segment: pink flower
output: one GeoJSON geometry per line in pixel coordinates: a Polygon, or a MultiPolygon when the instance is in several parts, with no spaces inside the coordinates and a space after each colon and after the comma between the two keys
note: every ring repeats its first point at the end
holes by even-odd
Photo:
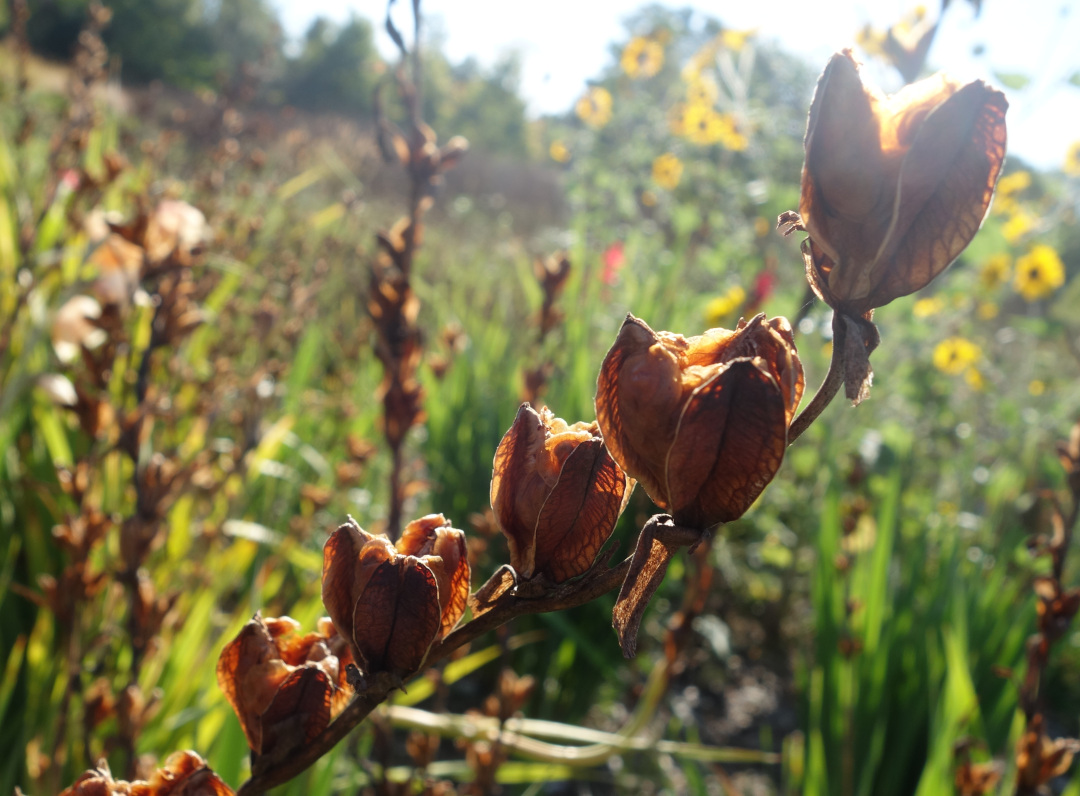
{"type": "Polygon", "coordinates": [[[625,264],[624,244],[620,241],[616,241],[605,250],[602,256],[604,268],[601,277],[602,282],[607,285],[611,285],[615,283],[619,272],[625,264]]]}

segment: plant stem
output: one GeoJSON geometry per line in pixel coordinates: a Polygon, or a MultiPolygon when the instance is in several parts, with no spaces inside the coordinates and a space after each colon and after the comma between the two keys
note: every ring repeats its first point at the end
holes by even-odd
{"type": "Polygon", "coordinates": [[[788,433],[788,444],[790,445],[803,434],[835,397],[845,380],[846,362],[845,354],[846,346],[847,325],[840,313],[834,311],[832,323],[833,334],[831,359],[829,369],[817,392],[811,401],[792,423],[788,433]]]}

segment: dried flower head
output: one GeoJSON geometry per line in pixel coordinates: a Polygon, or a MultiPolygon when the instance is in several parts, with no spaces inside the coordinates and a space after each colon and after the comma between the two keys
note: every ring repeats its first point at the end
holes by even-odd
{"type": "Polygon", "coordinates": [[[922,288],[947,267],[971,241],[987,212],[1006,150],[1005,95],[978,81],[962,85],[940,74],[907,87],[889,98],[861,83],[857,64],[848,49],[832,57],[819,81],[808,119],[800,207],[801,221],[809,235],[806,273],[816,293],[831,306],[855,317],[922,288]]]}
{"type": "Polygon", "coordinates": [[[512,567],[522,579],[540,577],[551,583],[559,583],[586,572],[612,532],[633,487],[606,449],[597,424],[580,422],[570,425],[544,408],[539,413],[526,403],[521,406],[513,424],[502,439],[495,455],[490,500],[498,526],[508,540],[512,567]]]}
{"type": "Polygon", "coordinates": [[[345,706],[353,691],[345,680],[345,668],[349,661],[349,651],[328,621],[320,622],[320,632],[299,635],[299,623],[289,617],[263,618],[257,614],[222,651],[217,668],[218,683],[238,717],[250,747],[257,755],[292,747],[318,735],[345,706]]]}
{"type": "Polygon", "coordinates": [[[322,596],[330,617],[348,641],[358,663],[367,675],[386,671],[401,678],[420,669],[431,643],[449,633],[464,614],[470,587],[470,574],[464,532],[453,528],[442,515],[428,515],[407,525],[395,546],[386,536],[369,534],[351,519],[332,534],[324,547],[322,596]]]}
{"type": "Polygon", "coordinates": [[[701,529],[738,518],[746,511],[778,470],[787,444],[787,431],[803,391],[803,373],[788,322],[783,317],[766,321],[764,314],[740,323],[736,330],[713,329],[691,339],[667,332],[655,332],[642,321],[629,314],[602,365],[597,387],[596,408],[599,426],[611,455],[630,476],[638,480],[656,504],[671,514],[679,525],[701,529]]]}
{"type": "Polygon", "coordinates": [[[233,792],[206,764],[200,756],[192,751],[182,751],[171,754],[163,767],[155,771],[147,781],[129,782],[113,778],[107,764],[103,760],[96,768],[86,772],[70,787],[61,792],[60,796],[232,796],[233,792]]]}

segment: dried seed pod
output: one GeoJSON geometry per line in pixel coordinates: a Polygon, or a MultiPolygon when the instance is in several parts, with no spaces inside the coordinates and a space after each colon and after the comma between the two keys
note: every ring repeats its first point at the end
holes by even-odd
{"type": "Polygon", "coordinates": [[[541,577],[552,583],[560,583],[585,572],[610,536],[632,490],[632,484],[608,453],[596,422],[569,425],[545,408],[538,413],[528,403],[521,405],[514,422],[501,441],[495,455],[490,499],[497,523],[508,541],[512,566],[521,578],[541,577]]]}
{"type": "Polygon", "coordinates": [[[147,781],[130,782],[114,779],[104,759],[96,768],[86,772],[70,787],[61,792],[60,796],[232,796],[233,792],[206,764],[200,756],[192,751],[181,751],[171,754],[164,766],[153,773],[147,781]]]}
{"type": "Polygon", "coordinates": [[[806,246],[808,279],[816,293],[832,307],[855,317],[923,288],[962,252],[979,228],[988,209],[1005,153],[1007,101],[1002,93],[977,80],[964,86],[940,74],[919,82],[889,98],[863,84],[850,49],[833,55],[819,81],[808,118],[800,206],[801,221],[810,237],[806,246]]]}
{"type": "Polygon", "coordinates": [[[1046,784],[1067,772],[1071,766],[1075,755],[1080,751],[1080,742],[1070,738],[1061,737],[1052,740],[1045,731],[1043,715],[1037,713],[1031,717],[1025,730],[1017,742],[1015,760],[1017,770],[1016,793],[1041,793],[1046,784]]]}
{"type": "Polygon", "coordinates": [[[642,321],[629,314],[601,367],[596,396],[597,419],[608,450],[624,471],[639,481],[656,504],[674,516],[677,525],[701,529],[742,516],[779,469],[787,442],[787,431],[803,391],[803,373],[788,322],[783,317],[766,321],[764,314],[740,323],[736,330],[713,329],[691,339],[667,332],[655,332],[642,321]]]}
{"type": "MultiPolygon", "coordinates": [[[[298,636],[299,624],[288,617],[264,619],[257,614],[222,651],[217,668],[218,683],[237,715],[251,749],[258,754],[298,745],[320,733],[344,707],[351,695],[352,689],[345,681],[344,670],[349,661],[347,651],[337,648],[338,655],[331,651],[335,647],[332,635],[322,632],[298,636]]],[[[320,631],[328,630],[324,622],[320,631]]]]}
{"type": "Polygon", "coordinates": [[[454,529],[442,515],[429,515],[407,525],[395,548],[386,536],[368,534],[351,519],[332,534],[324,548],[322,599],[332,620],[348,641],[358,662],[368,674],[384,671],[403,677],[420,669],[431,644],[451,631],[463,614],[470,587],[470,573],[463,531],[454,529]]]}

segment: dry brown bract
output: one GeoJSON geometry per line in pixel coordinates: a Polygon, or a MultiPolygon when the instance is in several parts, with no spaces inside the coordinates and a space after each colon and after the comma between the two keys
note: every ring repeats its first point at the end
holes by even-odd
{"type": "Polygon", "coordinates": [[[64,790],[59,796],[232,796],[233,792],[205,763],[199,755],[191,751],[173,753],[168,759],[164,767],[155,771],[148,781],[133,781],[114,780],[106,763],[102,761],[98,768],[86,772],[70,787],[64,790]]]}
{"type": "Polygon", "coordinates": [[[320,622],[319,632],[299,636],[299,623],[288,617],[264,619],[257,614],[222,651],[217,668],[218,683],[239,718],[250,748],[259,755],[300,744],[318,735],[343,708],[351,696],[352,690],[345,680],[345,668],[350,661],[350,653],[330,621],[325,619],[320,622]]]}
{"type": "Polygon", "coordinates": [[[801,221],[809,235],[807,273],[814,290],[830,306],[856,317],[922,288],[946,268],[971,241],[987,212],[1006,149],[1005,114],[1008,104],[1003,94],[978,81],[962,85],[940,74],[906,87],[897,95],[887,96],[863,84],[850,49],[833,55],[818,83],[808,119],[800,208],[801,221]]]}
{"type": "Polygon", "coordinates": [[[656,332],[630,314],[602,364],[597,388],[596,409],[599,426],[611,455],[627,474],[639,481],[656,504],[672,515],[679,526],[701,529],[742,516],[779,469],[787,442],[787,431],[803,391],[803,373],[788,322],[780,317],[767,321],[762,314],[741,322],[736,330],[713,329],[691,339],[667,332],[656,332]]]}
{"type": "Polygon", "coordinates": [[[611,534],[633,487],[606,449],[596,422],[568,424],[545,408],[538,413],[527,402],[520,407],[512,427],[505,434],[495,454],[490,500],[498,526],[508,540],[512,567],[521,579],[539,577],[554,585],[586,572],[611,534]]]}
{"type": "Polygon", "coordinates": [[[351,520],[332,533],[324,548],[322,597],[330,617],[349,642],[354,656],[366,675],[385,671],[401,678],[419,670],[432,643],[452,630],[464,613],[470,588],[470,574],[464,532],[453,528],[441,514],[425,516],[408,524],[395,547],[386,536],[369,534],[351,520]]]}

